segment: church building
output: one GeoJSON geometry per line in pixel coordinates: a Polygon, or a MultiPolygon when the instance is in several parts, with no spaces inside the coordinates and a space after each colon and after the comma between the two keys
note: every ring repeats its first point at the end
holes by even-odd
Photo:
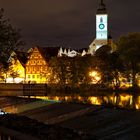
{"type": "Polygon", "coordinates": [[[96,37],[90,45],[89,48],[89,53],[92,55],[94,55],[95,51],[101,47],[101,46],[109,44],[108,43],[108,39],[109,41],[108,34],[108,16],[106,6],[103,1],[104,0],[101,0],[99,6],[97,10],[96,17],[96,37]]]}

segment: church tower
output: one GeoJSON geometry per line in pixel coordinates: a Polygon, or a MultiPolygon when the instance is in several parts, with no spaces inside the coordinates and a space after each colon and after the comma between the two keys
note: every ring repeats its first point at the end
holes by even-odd
{"type": "Polygon", "coordinates": [[[102,46],[107,44],[108,42],[108,16],[106,8],[106,6],[103,1],[104,0],[101,0],[99,6],[97,10],[96,17],[96,39],[90,44],[89,49],[89,53],[93,55],[97,49],[98,49],[102,46]]]}

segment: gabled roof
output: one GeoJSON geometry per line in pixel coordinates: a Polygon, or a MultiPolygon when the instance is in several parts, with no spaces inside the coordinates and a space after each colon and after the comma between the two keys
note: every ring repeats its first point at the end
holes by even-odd
{"type": "Polygon", "coordinates": [[[30,53],[29,57],[28,58],[30,58],[30,56],[31,56],[34,49],[37,48],[40,53],[45,60],[47,61],[52,57],[57,57],[59,49],[59,47],[43,47],[35,46],[37,47],[32,47],[34,48],[30,49],[31,50],[30,53]]]}
{"type": "Polygon", "coordinates": [[[19,60],[23,67],[24,67],[27,61],[28,57],[29,54],[25,52],[19,51],[15,50],[17,51],[12,52],[11,56],[10,57],[14,58],[14,57],[19,60]]]}
{"type": "Polygon", "coordinates": [[[17,51],[16,50],[17,59],[18,57],[19,61],[25,65],[27,61],[29,54],[25,52],[17,51]]]}

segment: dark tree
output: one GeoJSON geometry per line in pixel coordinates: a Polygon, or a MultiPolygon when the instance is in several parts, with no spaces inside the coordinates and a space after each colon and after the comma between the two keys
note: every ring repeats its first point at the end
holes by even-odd
{"type": "Polygon", "coordinates": [[[0,9],[0,61],[1,59],[2,63],[6,63],[3,61],[7,61],[8,58],[11,52],[18,49],[20,45],[21,46],[25,44],[23,42],[21,39],[20,32],[20,30],[15,28],[10,24],[10,20],[5,17],[4,14],[4,9],[0,9]]]}
{"type": "Polygon", "coordinates": [[[120,55],[116,52],[111,52],[111,50],[110,46],[106,45],[103,46],[99,49],[96,51],[95,55],[99,60],[100,64],[99,62],[98,67],[101,69],[102,73],[102,82],[107,84],[110,85],[108,84],[113,84],[113,86],[116,90],[117,89],[120,87],[120,72],[122,72],[124,68],[123,64],[120,58],[120,55]]]}
{"type": "Polygon", "coordinates": [[[121,84],[120,77],[120,75],[123,71],[124,73],[124,65],[121,59],[120,60],[120,55],[116,52],[112,52],[114,53],[109,54],[109,60],[108,58],[109,66],[109,71],[112,76],[114,80],[113,79],[113,84],[116,90],[117,89],[120,87],[121,84]]]}
{"type": "Polygon", "coordinates": [[[136,76],[138,73],[140,69],[140,33],[131,33],[125,36],[120,37],[120,39],[118,41],[118,52],[120,53],[121,57],[123,60],[125,64],[127,71],[130,71],[130,76],[132,77],[132,81],[133,87],[137,87],[136,76]]]}

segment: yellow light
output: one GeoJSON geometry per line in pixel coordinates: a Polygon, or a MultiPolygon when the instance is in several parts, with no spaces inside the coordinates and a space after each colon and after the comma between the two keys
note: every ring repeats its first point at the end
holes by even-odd
{"type": "Polygon", "coordinates": [[[93,71],[89,73],[89,76],[93,77],[97,76],[97,71],[93,71]]]}
{"type": "Polygon", "coordinates": [[[88,100],[89,100],[91,104],[96,105],[101,105],[102,104],[100,99],[97,97],[89,97],[88,100]]]}
{"type": "Polygon", "coordinates": [[[140,109],[139,104],[136,104],[135,106],[137,110],[140,109]]]}
{"type": "Polygon", "coordinates": [[[91,71],[90,73],[89,71],[89,76],[90,76],[93,84],[95,84],[99,81],[101,80],[101,74],[97,71],[91,71]]]}

